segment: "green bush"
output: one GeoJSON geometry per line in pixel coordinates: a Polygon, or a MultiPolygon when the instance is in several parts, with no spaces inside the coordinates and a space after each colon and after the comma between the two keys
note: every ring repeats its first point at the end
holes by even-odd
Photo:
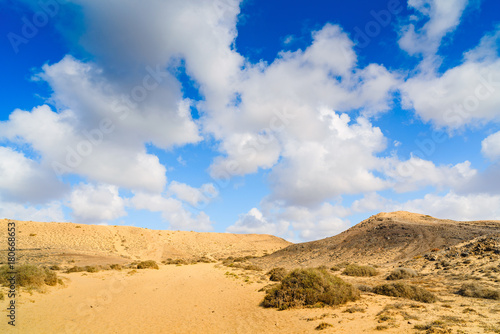
{"type": "Polygon", "coordinates": [[[287,274],[288,273],[286,269],[281,267],[277,267],[270,270],[270,271],[266,274],[271,276],[268,278],[272,281],[281,281],[287,274]]]}
{"type": "MultiPolygon", "coordinates": [[[[58,284],[58,278],[56,273],[47,268],[44,268],[33,265],[26,264],[24,265],[16,266],[14,270],[16,274],[16,283],[20,286],[30,288],[40,288],[45,285],[54,286],[58,284]]],[[[8,265],[3,265],[5,266],[0,267],[0,284],[6,286],[10,285],[8,279],[13,275],[8,273],[12,271],[10,270],[8,265]]]]}
{"type": "Polygon", "coordinates": [[[122,270],[122,266],[119,264],[111,264],[110,267],[110,269],[114,270],[118,270],[118,271],[122,270]]]}
{"type": "Polygon", "coordinates": [[[400,282],[396,282],[398,283],[393,283],[380,285],[373,288],[373,292],[377,294],[389,296],[409,299],[421,302],[430,303],[434,302],[437,300],[436,296],[432,293],[422,288],[415,286],[400,282]]]}
{"type": "Polygon", "coordinates": [[[279,285],[267,291],[262,306],[267,307],[274,307],[282,310],[290,308],[317,305],[336,305],[359,299],[359,291],[352,286],[341,279],[328,273],[326,270],[311,268],[309,269],[296,269],[284,277],[279,285]]]}
{"type": "Polygon", "coordinates": [[[155,269],[159,269],[159,267],[155,260],[148,260],[147,261],[143,261],[138,264],[137,265],[137,269],[146,269],[150,268],[155,269]]]}
{"type": "Polygon", "coordinates": [[[367,276],[376,276],[378,273],[376,269],[370,266],[361,266],[354,264],[348,264],[342,273],[343,275],[354,276],[360,276],[358,277],[367,276]]]}
{"type": "Polygon", "coordinates": [[[417,272],[412,269],[406,268],[397,268],[391,272],[387,277],[386,279],[389,280],[394,280],[405,279],[414,277],[418,276],[417,272]]]}
{"type": "Polygon", "coordinates": [[[500,300],[500,291],[487,288],[476,283],[467,283],[462,285],[462,287],[458,290],[458,294],[463,296],[477,298],[500,300]]]}

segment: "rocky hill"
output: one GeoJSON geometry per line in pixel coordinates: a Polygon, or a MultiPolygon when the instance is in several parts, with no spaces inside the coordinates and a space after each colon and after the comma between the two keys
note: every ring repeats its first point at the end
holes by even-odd
{"type": "Polygon", "coordinates": [[[367,219],[338,235],[316,241],[294,244],[262,258],[253,260],[256,264],[266,267],[281,266],[287,267],[328,265],[343,262],[355,262],[377,264],[399,262],[430,251],[450,247],[481,236],[500,232],[500,221],[458,221],[438,219],[430,216],[400,211],[389,213],[380,213],[367,219]]]}

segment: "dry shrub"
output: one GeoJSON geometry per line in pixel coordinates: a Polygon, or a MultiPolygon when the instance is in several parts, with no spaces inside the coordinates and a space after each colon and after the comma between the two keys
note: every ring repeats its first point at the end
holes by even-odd
{"type": "MultiPolygon", "coordinates": [[[[23,287],[32,288],[40,288],[46,285],[54,286],[58,284],[58,278],[56,273],[47,268],[44,268],[33,265],[26,264],[24,265],[16,266],[14,270],[16,279],[16,284],[23,287]]],[[[3,265],[5,266],[0,267],[0,284],[6,286],[10,285],[8,280],[12,275],[8,265],[3,265]]]]}
{"type": "Polygon", "coordinates": [[[407,268],[404,268],[400,267],[402,268],[397,268],[390,273],[387,277],[386,279],[389,280],[394,280],[405,279],[414,277],[418,276],[417,272],[415,270],[407,268]]]}
{"type": "Polygon", "coordinates": [[[70,268],[69,268],[64,272],[68,273],[79,272],[85,271],[85,268],[84,267],[74,266],[70,268]]]}
{"type": "Polygon", "coordinates": [[[345,313],[354,313],[359,312],[364,313],[365,311],[365,309],[361,307],[356,305],[357,306],[354,306],[347,308],[342,312],[345,313]]]}
{"type": "Polygon", "coordinates": [[[330,327],[332,327],[334,326],[330,324],[325,322],[323,322],[319,324],[315,329],[316,330],[323,330],[330,327]]]}
{"type": "Polygon", "coordinates": [[[360,266],[355,264],[351,264],[346,266],[346,267],[342,273],[344,275],[353,276],[357,276],[361,277],[366,276],[376,276],[378,273],[376,269],[370,266],[360,266]]]}
{"type": "Polygon", "coordinates": [[[451,332],[444,323],[444,322],[439,320],[435,320],[427,324],[418,324],[414,325],[414,329],[424,331],[426,331],[426,333],[451,333],[451,332]]]}
{"type": "Polygon", "coordinates": [[[262,306],[267,307],[275,307],[281,310],[296,307],[324,305],[337,305],[356,300],[359,298],[359,291],[350,284],[337,277],[330,274],[325,270],[313,268],[307,269],[296,269],[283,278],[281,284],[267,291],[262,306]]]}
{"type": "Polygon", "coordinates": [[[373,288],[373,292],[377,294],[389,296],[409,299],[421,302],[430,303],[434,302],[437,300],[436,296],[432,293],[428,291],[423,288],[417,286],[409,285],[405,283],[397,282],[399,283],[393,283],[380,285],[373,288]]]}
{"type": "Polygon", "coordinates": [[[143,261],[137,264],[137,269],[146,269],[150,268],[155,269],[159,269],[159,267],[155,260],[147,260],[145,261],[143,261]]]}
{"type": "Polygon", "coordinates": [[[286,269],[281,267],[277,267],[270,270],[267,274],[268,275],[270,275],[269,280],[274,281],[281,281],[287,274],[288,273],[286,269]]]}
{"type": "Polygon", "coordinates": [[[111,264],[110,267],[110,269],[114,270],[118,270],[119,271],[123,269],[121,265],[119,264],[111,264]]]}
{"type": "Polygon", "coordinates": [[[356,286],[357,289],[363,292],[373,292],[373,288],[370,286],[362,284],[360,284],[356,286]]]}
{"type": "Polygon", "coordinates": [[[205,256],[200,256],[202,257],[197,257],[191,260],[191,263],[212,263],[215,261],[213,261],[209,258],[205,256]]]}
{"type": "Polygon", "coordinates": [[[99,267],[97,266],[85,266],[85,271],[89,272],[90,273],[94,273],[99,272],[99,267]]]}
{"type": "Polygon", "coordinates": [[[500,300],[500,291],[487,288],[477,283],[466,283],[456,292],[460,295],[468,297],[479,298],[487,299],[500,300]]]}
{"type": "Polygon", "coordinates": [[[164,264],[167,265],[173,264],[176,265],[185,265],[189,264],[186,260],[182,259],[173,259],[169,258],[161,262],[164,264]]]}
{"type": "Polygon", "coordinates": [[[263,270],[262,268],[258,266],[253,264],[248,264],[250,265],[244,265],[240,267],[245,270],[261,271],[263,270]]]}

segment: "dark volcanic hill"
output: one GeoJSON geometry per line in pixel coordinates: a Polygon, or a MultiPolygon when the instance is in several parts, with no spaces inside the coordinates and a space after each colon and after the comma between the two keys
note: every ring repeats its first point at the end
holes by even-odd
{"type": "Polygon", "coordinates": [[[500,221],[458,221],[438,219],[427,215],[399,211],[390,213],[381,213],[373,216],[345,231],[335,236],[316,241],[296,244],[291,245],[267,256],[251,261],[265,268],[280,266],[287,267],[329,265],[344,262],[350,262],[378,264],[403,261],[437,248],[441,249],[453,246],[480,236],[495,233],[500,233],[500,221]]]}

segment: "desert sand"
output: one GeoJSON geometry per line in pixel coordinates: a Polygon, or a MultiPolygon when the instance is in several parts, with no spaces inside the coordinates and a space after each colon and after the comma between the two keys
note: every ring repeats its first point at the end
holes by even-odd
{"type": "MultiPolygon", "coordinates": [[[[271,236],[162,231],[126,227],[94,226],[60,223],[17,222],[21,232],[19,238],[24,262],[61,266],[57,273],[64,283],[38,291],[22,289],[18,299],[17,324],[15,330],[4,321],[0,321],[0,333],[314,333],[318,324],[325,322],[332,326],[318,332],[329,333],[493,333],[500,331],[500,301],[467,297],[456,294],[461,284],[475,282],[492,289],[500,289],[500,225],[497,221],[479,222],[458,222],[438,220],[432,217],[400,212],[373,216],[340,235],[311,243],[291,245],[282,239],[271,236]],[[356,287],[370,287],[389,282],[384,279],[398,265],[414,269],[420,275],[405,280],[408,284],[418,285],[434,293],[438,299],[435,303],[425,303],[374,294],[369,289],[362,289],[360,300],[332,307],[291,309],[282,311],[260,307],[265,294],[262,289],[271,285],[266,268],[281,265],[292,267],[311,265],[339,265],[330,271],[356,287]],[[64,269],[76,265],[101,265],[120,262],[126,264],[134,260],[195,259],[201,256],[211,258],[214,263],[178,264],[160,264],[159,269],[142,269],[102,270],[96,273],[84,272],[65,273],[64,269]],[[380,274],[370,277],[355,277],[340,275],[346,262],[374,265],[380,274]],[[379,248],[368,244],[362,253],[350,238],[369,240],[379,248]],[[258,256],[236,262],[220,261],[229,256],[240,257],[249,255],[258,256]],[[436,229],[443,231],[438,236],[421,238],[436,229]],[[344,244],[339,254],[331,254],[344,244]]],[[[8,299],[0,300],[0,315],[5,319],[8,299]]]]}

